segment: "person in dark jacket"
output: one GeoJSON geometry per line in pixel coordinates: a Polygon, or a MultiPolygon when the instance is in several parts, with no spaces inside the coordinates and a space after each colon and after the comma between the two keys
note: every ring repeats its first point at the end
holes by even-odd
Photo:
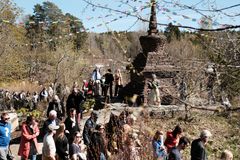
{"type": "Polygon", "coordinates": [[[212,134],[207,130],[203,130],[200,135],[200,138],[194,140],[191,145],[191,160],[207,160],[207,154],[205,146],[207,143],[210,136],[211,138],[212,134]]]}
{"type": "Polygon", "coordinates": [[[49,116],[49,112],[52,110],[55,110],[57,113],[57,118],[61,120],[62,120],[62,119],[64,115],[64,110],[61,104],[60,105],[60,100],[57,95],[54,95],[53,99],[50,103],[49,101],[49,105],[47,111],[47,116],[49,116]]]}
{"type": "Polygon", "coordinates": [[[169,154],[168,159],[169,160],[182,160],[181,153],[180,151],[185,149],[190,143],[189,139],[186,137],[181,137],[177,146],[172,148],[169,154]]]}
{"type": "Polygon", "coordinates": [[[87,147],[88,146],[91,144],[91,138],[94,130],[96,126],[96,122],[98,117],[97,118],[97,114],[94,110],[91,114],[90,118],[86,121],[83,132],[83,137],[84,143],[87,147]]]}
{"type": "Polygon", "coordinates": [[[112,73],[111,74],[111,69],[108,69],[108,72],[104,75],[105,79],[105,93],[104,94],[107,98],[108,93],[107,95],[108,91],[109,88],[110,98],[111,100],[113,96],[113,90],[112,86],[113,86],[114,77],[112,73]]]}
{"type": "Polygon", "coordinates": [[[57,117],[57,112],[55,110],[51,110],[49,113],[48,119],[44,122],[41,132],[41,136],[39,137],[45,137],[43,136],[47,133],[48,129],[48,126],[51,124],[58,126],[60,122],[60,121],[57,117]]]}
{"type": "Polygon", "coordinates": [[[72,144],[74,134],[78,131],[80,131],[79,126],[79,124],[77,120],[76,109],[72,108],[70,110],[70,115],[66,118],[65,123],[64,121],[66,128],[66,132],[65,130],[68,139],[71,145],[71,142],[72,144]]]}
{"type": "Polygon", "coordinates": [[[54,137],[56,148],[57,160],[68,160],[69,146],[68,140],[64,133],[65,127],[64,123],[62,123],[59,126],[59,128],[56,132],[56,133],[54,137]]]}
{"type": "Polygon", "coordinates": [[[77,112],[77,115],[82,112],[81,111],[80,105],[82,101],[84,101],[85,98],[82,93],[81,94],[77,88],[74,88],[72,92],[68,97],[66,104],[67,115],[68,114],[69,116],[70,110],[71,108],[75,108],[77,112]]]}

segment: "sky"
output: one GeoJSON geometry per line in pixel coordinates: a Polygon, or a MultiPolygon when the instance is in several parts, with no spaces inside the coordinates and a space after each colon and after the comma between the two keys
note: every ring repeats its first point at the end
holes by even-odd
{"type": "MultiPolygon", "coordinates": [[[[70,13],[78,18],[82,21],[84,26],[92,32],[103,32],[116,30],[117,31],[130,31],[147,30],[148,26],[148,23],[140,21],[135,17],[127,16],[116,12],[98,8],[94,8],[82,0],[48,0],[55,4],[65,13],[70,13]]],[[[199,28],[202,15],[192,10],[186,9],[180,9],[177,5],[167,3],[162,0],[158,0],[159,7],[157,10],[157,19],[159,23],[167,24],[171,22],[174,24],[179,25],[190,26],[199,28]]],[[[104,6],[115,9],[121,11],[127,11],[134,15],[138,15],[145,19],[149,19],[150,8],[148,2],[151,0],[87,0],[99,5],[104,6]],[[145,10],[141,8],[146,7],[145,10]]],[[[233,0],[229,1],[225,0],[175,0],[179,4],[183,4],[194,7],[202,9],[208,9],[214,7],[218,9],[238,4],[240,3],[240,0],[233,0]]],[[[208,16],[211,16],[213,20],[213,28],[219,28],[223,27],[223,24],[236,25],[240,25],[240,16],[231,18],[219,12],[218,13],[210,12],[201,12],[208,16]]],[[[33,14],[33,8],[37,3],[42,4],[43,0],[13,0],[23,11],[23,16],[29,14],[33,14]]],[[[223,10],[227,13],[231,15],[238,14],[240,13],[240,6],[231,9],[223,10]]],[[[163,30],[165,27],[158,26],[159,30],[163,30]]],[[[169,2],[171,0],[165,0],[169,2]]]]}

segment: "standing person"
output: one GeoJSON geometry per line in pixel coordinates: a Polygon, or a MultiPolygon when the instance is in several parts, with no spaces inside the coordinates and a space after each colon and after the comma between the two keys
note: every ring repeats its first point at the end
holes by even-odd
{"type": "Polygon", "coordinates": [[[56,134],[54,137],[56,148],[57,160],[66,160],[70,159],[68,157],[69,149],[69,145],[67,137],[65,135],[65,127],[64,123],[62,123],[59,125],[59,129],[57,129],[56,134]]]}
{"type": "Polygon", "coordinates": [[[105,140],[104,132],[105,130],[104,131],[104,126],[102,125],[97,125],[96,127],[96,131],[93,133],[92,138],[91,153],[93,157],[92,158],[92,159],[97,160],[106,160],[107,158],[107,144],[105,140]]]}
{"type": "Polygon", "coordinates": [[[93,70],[91,78],[93,81],[100,80],[101,78],[100,69],[101,68],[97,67],[93,70]]]}
{"type": "Polygon", "coordinates": [[[153,154],[154,160],[161,160],[165,158],[167,156],[165,148],[163,142],[164,144],[163,137],[163,133],[159,131],[156,131],[156,132],[153,138],[152,142],[153,150],[153,154]]]}
{"type": "Polygon", "coordinates": [[[23,121],[22,128],[21,140],[18,153],[19,157],[20,155],[22,160],[28,160],[28,159],[32,160],[36,160],[37,154],[37,153],[41,153],[39,151],[39,145],[37,141],[37,137],[39,136],[40,132],[38,127],[38,123],[36,122],[34,117],[32,116],[28,116],[25,123],[23,121]]]}
{"type": "Polygon", "coordinates": [[[11,135],[11,124],[7,122],[10,118],[8,114],[9,113],[2,113],[0,123],[0,160],[7,160],[8,149],[10,141],[11,135]]]}
{"type": "Polygon", "coordinates": [[[41,137],[42,135],[42,137],[47,133],[48,127],[51,123],[52,124],[58,126],[60,123],[60,121],[57,117],[57,112],[55,110],[51,110],[49,113],[48,119],[44,122],[42,129],[41,137]]]}
{"type": "Polygon", "coordinates": [[[74,135],[74,140],[72,144],[71,144],[69,149],[70,157],[71,160],[87,160],[86,152],[85,151],[85,147],[82,143],[82,141],[81,137],[80,132],[76,132],[74,135]]]}
{"type": "Polygon", "coordinates": [[[185,81],[184,82],[184,78],[183,77],[179,85],[178,92],[179,90],[180,100],[185,101],[187,97],[187,85],[185,81]]]}
{"type": "Polygon", "coordinates": [[[108,94],[108,89],[110,94],[110,99],[112,99],[113,95],[112,91],[112,87],[114,79],[113,74],[110,72],[112,72],[111,69],[106,70],[108,71],[105,75],[105,93],[104,94],[106,98],[108,94]]]}
{"type": "Polygon", "coordinates": [[[151,101],[148,103],[160,106],[161,104],[160,93],[159,89],[160,87],[160,83],[155,74],[152,74],[152,81],[148,83],[149,90],[150,88],[151,90],[149,97],[149,101],[151,101]]]}
{"type": "Polygon", "coordinates": [[[98,117],[97,118],[97,114],[94,110],[91,114],[90,118],[87,120],[84,126],[83,135],[84,144],[88,146],[91,144],[91,138],[94,130],[96,126],[96,122],[98,117]]]}
{"type": "Polygon", "coordinates": [[[177,146],[181,135],[182,133],[182,129],[178,124],[174,129],[173,131],[168,131],[167,134],[166,139],[164,143],[164,144],[167,148],[167,152],[169,153],[173,147],[177,146]]]}
{"type": "Polygon", "coordinates": [[[53,124],[50,124],[48,127],[48,131],[47,133],[44,137],[43,141],[42,156],[42,160],[56,160],[56,148],[53,136],[54,136],[55,133],[56,135],[56,130],[60,127],[53,124]]]}
{"type": "Polygon", "coordinates": [[[65,120],[66,131],[65,131],[69,142],[71,143],[73,141],[73,137],[74,135],[77,131],[80,131],[79,126],[79,124],[77,120],[76,109],[72,108],[70,109],[70,113],[69,115],[65,120]]]}
{"type": "Polygon", "coordinates": [[[172,149],[169,154],[168,159],[169,160],[182,160],[182,156],[180,151],[185,149],[190,143],[189,139],[186,137],[181,137],[177,146],[172,148],[172,149]]]}
{"type": "Polygon", "coordinates": [[[66,104],[66,108],[67,114],[68,116],[70,112],[70,108],[75,108],[77,112],[77,114],[79,118],[80,119],[82,112],[81,108],[80,107],[81,102],[85,100],[85,98],[81,92],[78,92],[80,91],[76,88],[74,88],[72,92],[68,97],[66,104]]]}
{"type": "Polygon", "coordinates": [[[115,85],[115,92],[114,96],[116,97],[118,95],[119,89],[121,89],[123,87],[123,83],[122,76],[120,69],[117,69],[114,77],[115,85]]]}
{"type": "Polygon", "coordinates": [[[48,100],[48,93],[46,87],[44,87],[40,93],[40,101],[43,101],[47,102],[48,100]]]}
{"type": "Polygon", "coordinates": [[[62,120],[62,119],[64,115],[64,109],[61,104],[60,101],[59,97],[56,95],[55,94],[51,102],[49,102],[49,105],[47,111],[47,116],[49,116],[49,112],[52,110],[55,110],[57,113],[57,118],[61,120],[62,120]]]}
{"type": "Polygon", "coordinates": [[[207,152],[205,147],[209,139],[212,135],[209,130],[203,130],[200,135],[200,138],[194,140],[191,145],[191,160],[207,160],[207,152]]]}

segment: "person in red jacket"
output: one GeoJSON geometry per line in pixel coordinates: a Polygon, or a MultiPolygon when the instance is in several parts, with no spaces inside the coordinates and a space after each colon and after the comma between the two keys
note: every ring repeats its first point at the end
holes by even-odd
{"type": "Polygon", "coordinates": [[[173,131],[168,131],[166,137],[166,141],[165,139],[164,145],[166,146],[168,154],[170,152],[172,148],[177,146],[181,135],[182,133],[182,129],[178,124],[173,131]]]}
{"type": "Polygon", "coordinates": [[[22,133],[21,140],[19,148],[18,155],[21,156],[21,160],[28,160],[28,159],[32,160],[36,160],[37,153],[39,153],[39,148],[37,140],[37,136],[38,136],[40,132],[38,127],[38,123],[36,122],[34,117],[32,116],[28,116],[26,120],[26,122],[23,122],[22,127],[22,133]]]}

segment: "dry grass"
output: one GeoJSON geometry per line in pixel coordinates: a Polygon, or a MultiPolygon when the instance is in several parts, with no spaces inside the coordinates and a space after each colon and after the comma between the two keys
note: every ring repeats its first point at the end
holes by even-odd
{"type": "Polygon", "coordinates": [[[37,82],[35,83],[31,83],[28,81],[13,81],[15,82],[4,83],[0,83],[0,87],[4,89],[6,89],[10,91],[15,91],[19,92],[23,90],[23,91],[27,92],[28,90],[29,92],[40,91],[41,89],[41,88],[37,82]]]}
{"type": "MultiPolygon", "coordinates": [[[[193,118],[190,123],[183,120],[184,115],[179,115],[174,118],[166,117],[159,119],[154,119],[149,117],[147,118],[143,117],[138,120],[137,125],[143,133],[139,136],[144,147],[141,148],[141,159],[148,160],[152,159],[152,151],[151,140],[156,130],[160,130],[165,133],[169,130],[173,129],[179,123],[184,130],[183,135],[187,136],[191,141],[199,137],[200,132],[204,129],[208,129],[212,132],[213,136],[207,146],[209,160],[217,160],[223,150],[228,149],[234,153],[234,159],[240,159],[240,151],[239,153],[240,145],[240,141],[239,134],[240,130],[239,113],[235,113],[232,118],[228,118],[207,112],[195,112],[191,114],[193,118]]],[[[185,160],[190,159],[190,147],[189,147],[183,151],[183,159],[185,160]]]]}

